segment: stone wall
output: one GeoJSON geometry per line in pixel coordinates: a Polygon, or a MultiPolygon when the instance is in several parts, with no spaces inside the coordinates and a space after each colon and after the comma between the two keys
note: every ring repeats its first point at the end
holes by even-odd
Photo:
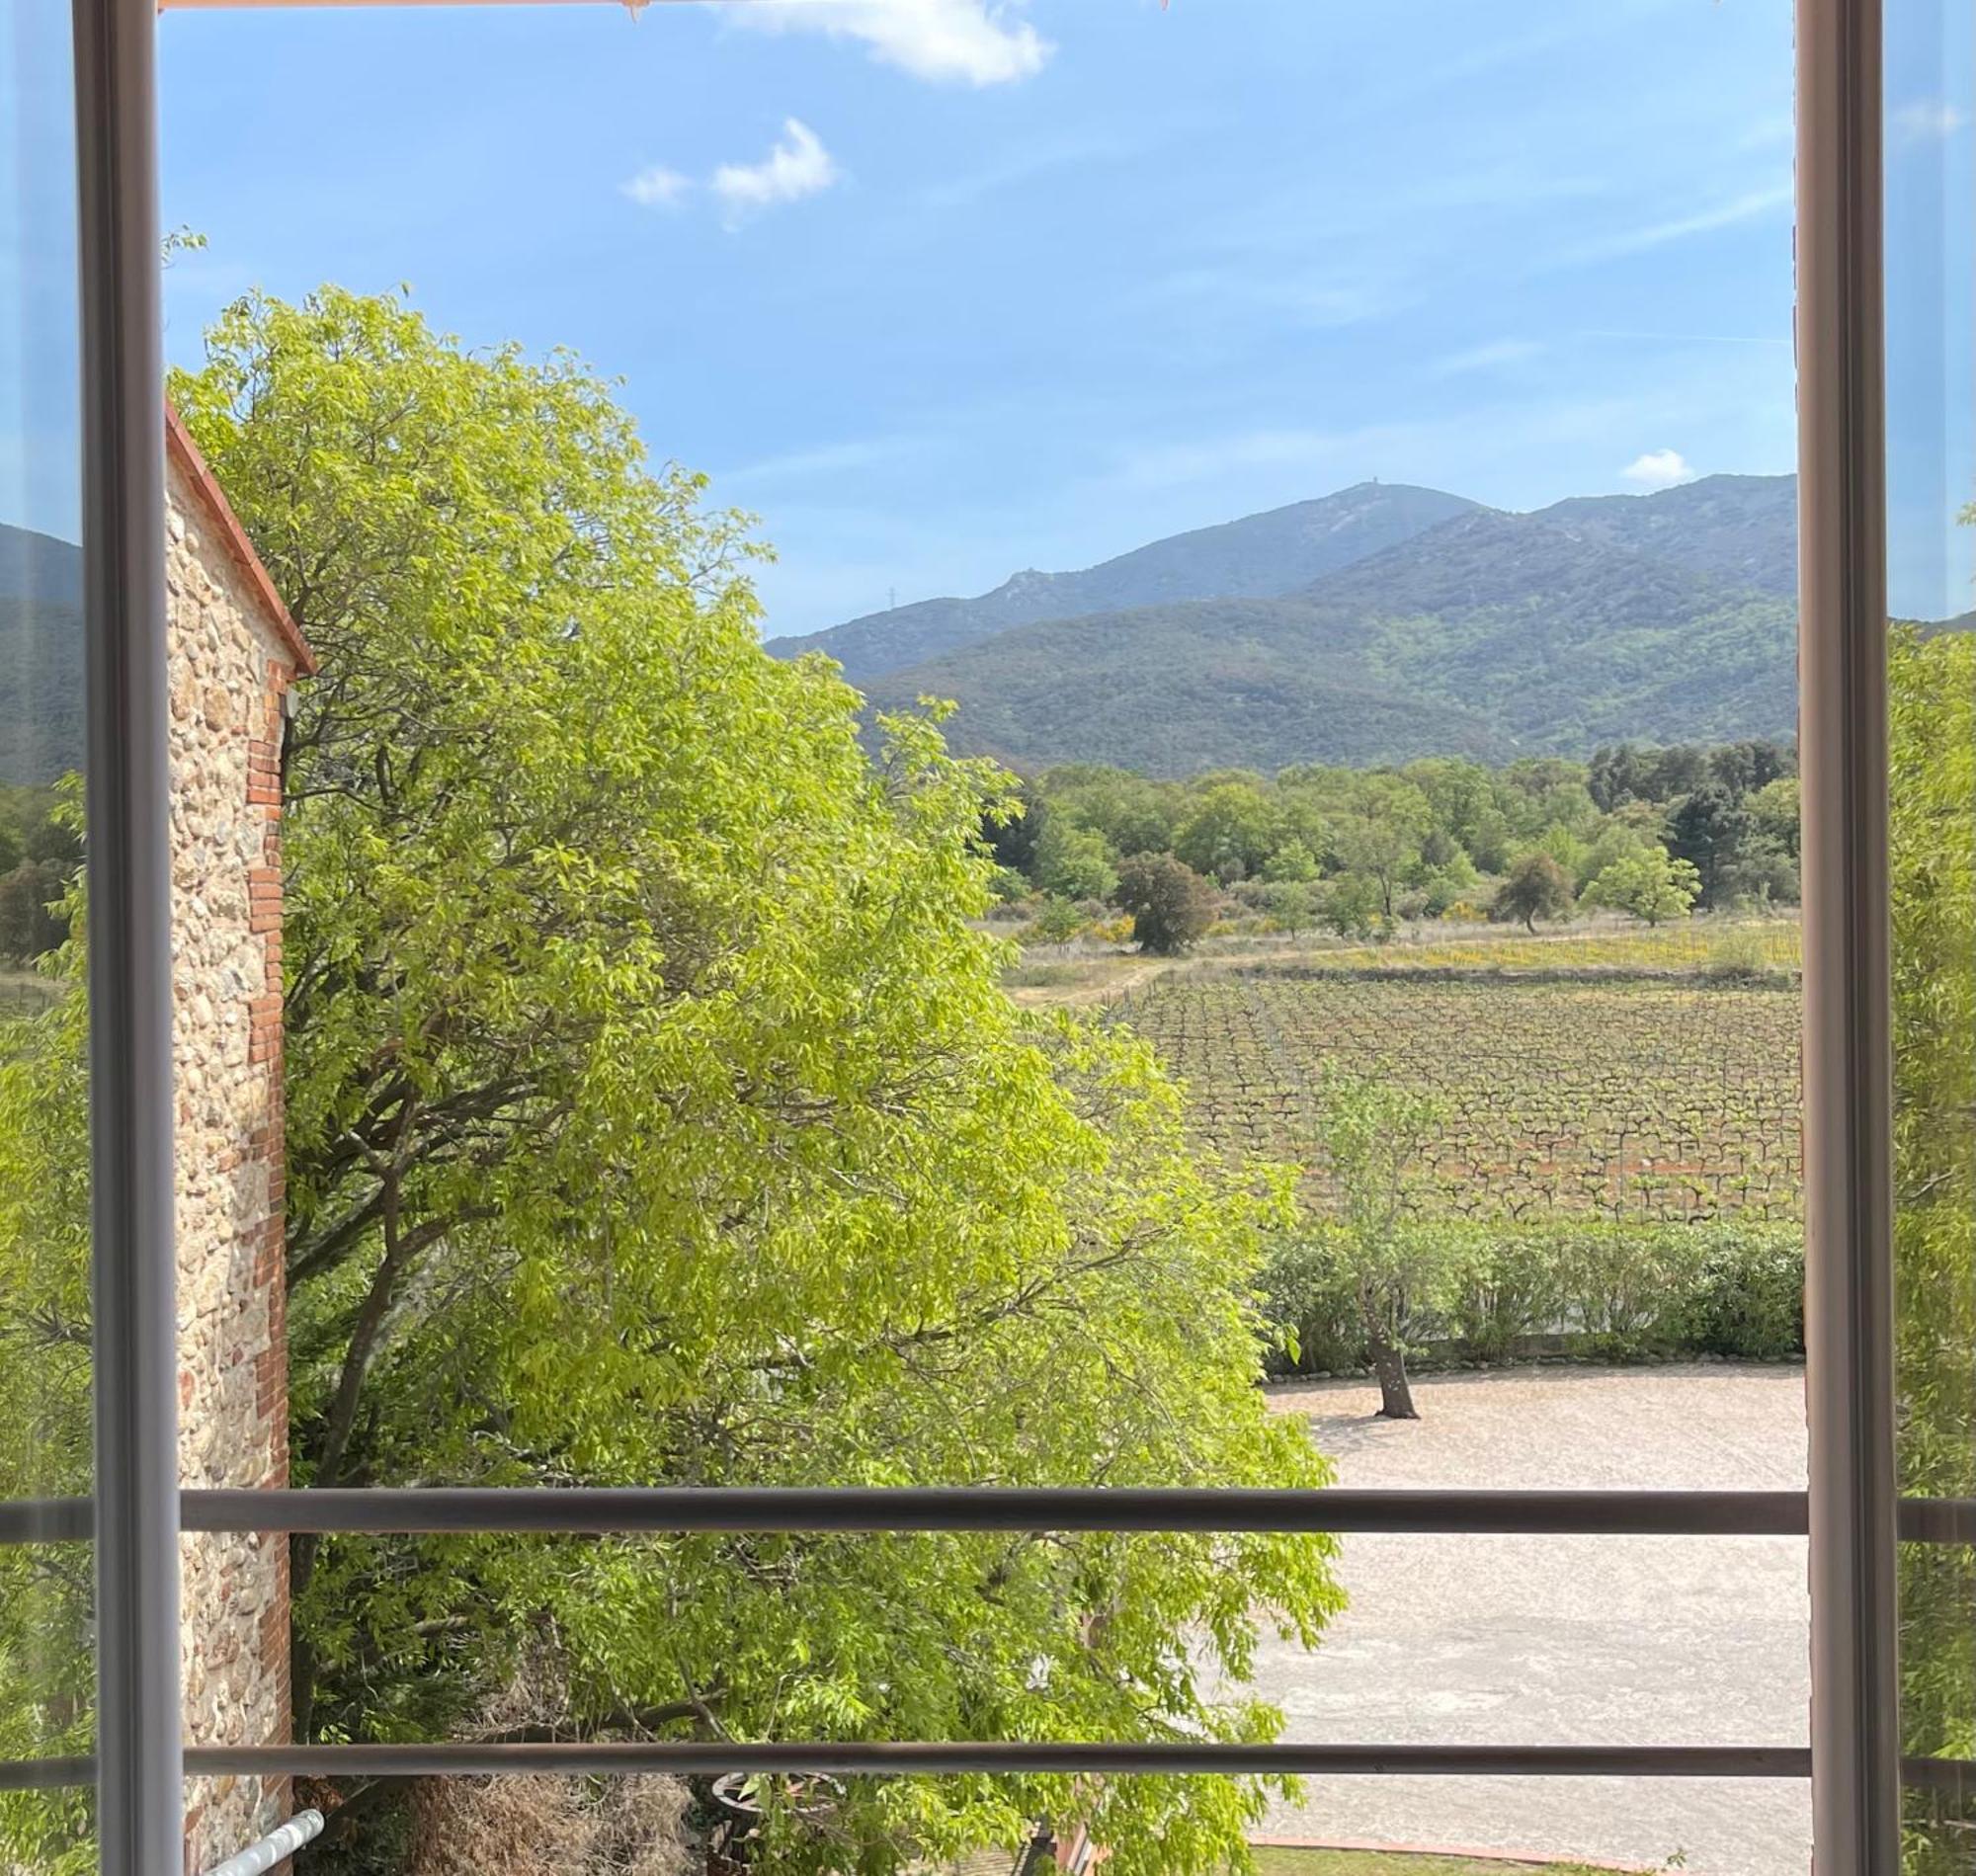
{"type": "MultiPolygon", "coordinates": [[[[174,418],[168,423],[167,558],[171,738],[178,1336],[181,1477],[189,1487],[272,1487],[288,1483],[285,1302],[280,762],[287,691],[309,667],[307,651],[208,472],[174,418]]],[[[284,1536],[197,1536],[182,1539],[186,1739],[205,1745],[286,1742],[289,1727],[288,1540],[284,1536]]],[[[287,1782],[210,1777],[188,1784],[187,1869],[201,1871],[272,1829],[288,1813],[287,1782]]]]}

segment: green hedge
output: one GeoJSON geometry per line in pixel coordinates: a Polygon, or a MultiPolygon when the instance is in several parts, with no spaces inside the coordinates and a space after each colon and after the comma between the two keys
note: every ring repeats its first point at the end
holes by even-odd
{"type": "MultiPolygon", "coordinates": [[[[1615,1359],[1701,1353],[1777,1359],[1802,1352],[1803,1242],[1797,1226],[1750,1223],[1488,1225],[1448,1220],[1426,1228],[1447,1234],[1432,1296],[1420,1299],[1414,1354],[1477,1362],[1506,1360],[1558,1337],[1565,1349],[1615,1359]]],[[[1353,1277],[1336,1236],[1322,1228],[1278,1244],[1264,1273],[1265,1308],[1277,1342],[1269,1363],[1276,1374],[1353,1371],[1365,1363],[1353,1277]]]]}

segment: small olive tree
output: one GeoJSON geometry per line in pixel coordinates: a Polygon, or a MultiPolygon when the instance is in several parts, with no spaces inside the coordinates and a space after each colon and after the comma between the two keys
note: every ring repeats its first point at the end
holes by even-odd
{"type": "Polygon", "coordinates": [[[1325,1232],[1352,1282],[1368,1356],[1380,1385],[1382,1417],[1417,1420],[1405,1357],[1445,1316],[1458,1260],[1450,1235],[1419,1216],[1417,1198],[1428,1147],[1442,1117],[1433,1099],[1390,1082],[1334,1072],[1326,1076],[1320,1095],[1319,1124],[1325,1161],[1334,1190],[1334,1219],[1325,1232]]]}

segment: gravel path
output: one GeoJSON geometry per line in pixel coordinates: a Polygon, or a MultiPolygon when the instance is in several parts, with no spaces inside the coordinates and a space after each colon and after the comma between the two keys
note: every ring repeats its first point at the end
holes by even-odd
{"type": "MultiPolygon", "coordinates": [[[[1352,1604],[1315,1654],[1273,1641],[1259,1654],[1257,1686],[1285,1709],[1290,1739],[1461,1743],[1805,1744],[1808,1688],[1804,1543],[1794,1539],[1362,1536],[1342,1539],[1341,1567],[1352,1604]]],[[[1346,1485],[1802,1489],[1805,1473],[1802,1371],[1788,1366],[1688,1365],[1621,1369],[1541,1368],[1424,1378],[1415,1387],[1423,1421],[1409,1425],[1376,1419],[1377,1389],[1354,1381],[1280,1389],[1272,1406],[1303,1415],[1346,1485]]],[[[1809,1796],[1797,1781],[1371,1778],[1308,1780],[1300,1806],[1276,1806],[1263,1829],[1273,1834],[1547,1851],[1656,1866],[1680,1850],[1690,1876],[1802,1876],[1809,1865],[1809,1796]]]]}

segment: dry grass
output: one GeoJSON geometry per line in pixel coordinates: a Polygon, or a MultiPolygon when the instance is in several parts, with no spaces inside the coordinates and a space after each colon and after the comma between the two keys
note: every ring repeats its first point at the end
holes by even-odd
{"type": "Polygon", "coordinates": [[[542,1775],[424,1780],[412,1790],[412,1833],[404,1876],[537,1876],[550,1869],[571,1876],[681,1876],[691,1865],[682,1825],[689,1795],[683,1782],[658,1775],[610,1779],[595,1785],[585,1779],[542,1775]]]}

